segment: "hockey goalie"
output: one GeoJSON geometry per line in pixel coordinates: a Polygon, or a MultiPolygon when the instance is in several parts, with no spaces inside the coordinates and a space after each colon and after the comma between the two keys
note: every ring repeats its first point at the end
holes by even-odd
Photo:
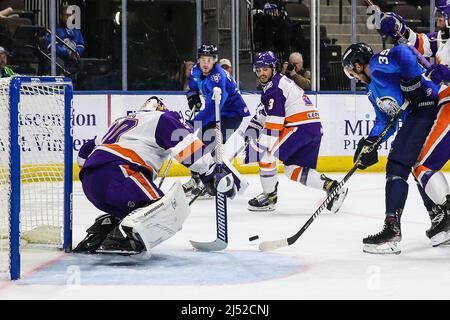
{"type": "Polygon", "coordinates": [[[176,182],[165,195],[154,182],[165,161],[171,156],[192,171],[198,173],[208,193],[214,195],[218,191],[231,198],[239,191],[240,185],[236,172],[225,166],[219,173],[213,159],[210,154],[203,154],[204,144],[194,135],[192,130],[184,121],[177,112],[169,111],[158,97],[153,96],[147,100],[138,112],[116,120],[103,137],[90,140],[81,147],[77,161],[81,168],[80,175],[83,191],[90,202],[105,214],[97,217],[94,224],[87,230],[87,235],[73,251],[89,253],[111,253],[136,254],[147,251],[171,237],[180,230],[190,211],[188,202],[180,182],[176,182]]]}

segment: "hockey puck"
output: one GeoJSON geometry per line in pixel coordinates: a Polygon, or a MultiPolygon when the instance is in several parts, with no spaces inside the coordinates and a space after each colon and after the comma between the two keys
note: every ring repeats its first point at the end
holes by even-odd
{"type": "Polygon", "coordinates": [[[256,236],[249,237],[249,241],[253,241],[259,239],[259,236],[258,235],[254,235],[256,236]]]}

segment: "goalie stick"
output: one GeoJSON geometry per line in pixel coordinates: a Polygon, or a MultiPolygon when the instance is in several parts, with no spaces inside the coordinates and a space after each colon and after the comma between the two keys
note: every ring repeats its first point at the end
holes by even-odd
{"type": "MultiPolygon", "coordinates": [[[[259,243],[259,251],[269,251],[288,246],[294,244],[299,238],[306,230],[316,218],[326,207],[331,201],[340,191],[345,184],[347,182],[357,169],[359,164],[362,151],[354,165],[351,169],[340,182],[336,188],[330,193],[324,201],[297,233],[290,237],[278,240],[266,241],[259,243]]],[[[394,124],[396,124],[403,111],[408,107],[409,103],[406,99],[405,101],[395,115],[391,119],[384,129],[379,135],[376,141],[370,147],[366,149],[364,153],[368,153],[373,152],[374,148],[378,148],[384,137],[394,124]]]]}
{"type": "MultiPolygon", "coordinates": [[[[223,250],[227,247],[228,243],[227,216],[227,198],[223,193],[217,192],[216,197],[216,217],[217,239],[211,242],[202,242],[190,241],[191,245],[196,249],[202,251],[218,251],[223,250]]],[[[222,158],[222,141],[221,124],[220,109],[221,95],[222,93],[220,87],[214,87],[213,92],[213,97],[215,104],[215,115],[216,119],[215,134],[216,147],[215,154],[215,161],[218,168],[218,173],[222,173],[222,167],[223,163],[222,158]]]]}

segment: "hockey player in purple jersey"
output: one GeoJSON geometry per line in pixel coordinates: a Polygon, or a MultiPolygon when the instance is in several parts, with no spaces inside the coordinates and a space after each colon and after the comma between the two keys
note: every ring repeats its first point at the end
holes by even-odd
{"type": "MultiPolygon", "coordinates": [[[[88,235],[79,243],[73,252],[104,252],[137,253],[149,250],[172,236],[179,231],[190,212],[188,203],[180,183],[176,182],[165,195],[154,182],[165,160],[171,156],[197,174],[210,193],[214,194],[223,176],[230,174],[226,170],[222,175],[216,175],[216,166],[210,154],[203,152],[205,147],[180,117],[179,113],[166,110],[164,104],[156,97],[151,97],[137,113],[116,120],[103,137],[91,140],[84,144],[79,152],[78,163],[81,167],[80,178],[85,195],[98,209],[106,213],[96,219],[95,223],[87,231],[88,235]]],[[[232,183],[226,189],[219,191],[233,197],[237,186],[232,183]]]]}
{"type": "MultiPolygon", "coordinates": [[[[309,187],[324,190],[329,194],[338,183],[315,170],[317,163],[322,133],[322,128],[318,111],[301,89],[293,81],[276,71],[277,58],[272,51],[260,52],[255,58],[254,70],[262,86],[261,104],[265,107],[255,115],[246,131],[246,139],[250,139],[246,157],[246,163],[259,162],[263,193],[257,196],[249,201],[249,211],[274,211],[277,200],[277,171],[276,158],[280,159],[285,164],[285,175],[291,179],[309,187]]],[[[327,208],[333,212],[337,212],[345,199],[348,189],[344,187],[327,208]]]]}
{"type": "MultiPolygon", "coordinates": [[[[214,145],[215,109],[213,97],[213,89],[218,86],[222,92],[220,104],[221,122],[222,140],[224,144],[239,127],[244,117],[251,115],[238,89],[235,81],[232,76],[227,72],[217,63],[218,59],[218,51],[216,46],[203,44],[198,50],[198,63],[193,67],[189,81],[189,90],[187,94],[188,103],[192,113],[198,112],[193,119],[192,123],[195,130],[200,129],[199,134],[203,143],[208,146],[207,150],[212,153],[214,145]],[[203,96],[205,104],[203,109],[200,96],[203,96]]],[[[187,196],[195,196],[202,188],[201,179],[193,172],[192,177],[183,187],[187,196]]]]}

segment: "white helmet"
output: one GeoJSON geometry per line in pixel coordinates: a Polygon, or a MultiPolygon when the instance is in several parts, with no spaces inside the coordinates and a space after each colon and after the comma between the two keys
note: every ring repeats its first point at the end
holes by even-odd
{"type": "Polygon", "coordinates": [[[153,97],[148,98],[144,104],[142,106],[139,111],[162,111],[168,108],[163,104],[162,100],[155,96],[151,96],[153,97]]]}

